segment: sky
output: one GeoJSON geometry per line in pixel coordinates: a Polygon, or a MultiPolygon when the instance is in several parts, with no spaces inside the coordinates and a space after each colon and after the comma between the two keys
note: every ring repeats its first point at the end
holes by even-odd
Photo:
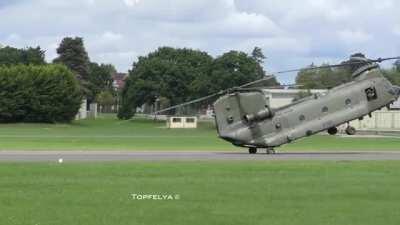
{"type": "MultiPolygon", "coordinates": [[[[264,67],[267,72],[277,71],[304,67],[313,63],[337,63],[347,59],[352,53],[363,52],[370,58],[400,56],[400,1],[396,0],[245,0],[0,0],[0,44],[4,46],[9,45],[14,47],[41,46],[46,52],[46,58],[49,62],[57,56],[56,49],[64,36],[83,36],[90,59],[95,62],[114,64],[120,72],[127,72],[137,57],[145,55],[161,46],[184,47],[208,51],[214,58],[230,50],[238,50],[250,53],[255,46],[260,46],[267,57],[264,67]]],[[[296,74],[282,74],[277,77],[283,83],[293,83],[296,74]]]]}

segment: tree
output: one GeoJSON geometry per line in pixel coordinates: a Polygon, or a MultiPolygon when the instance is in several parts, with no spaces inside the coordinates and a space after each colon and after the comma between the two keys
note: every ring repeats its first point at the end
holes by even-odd
{"type": "Polygon", "coordinates": [[[115,97],[111,91],[102,91],[97,95],[96,100],[99,105],[100,105],[102,114],[103,113],[112,111],[110,109],[110,108],[115,102],[115,97]]]}
{"type": "MultiPolygon", "coordinates": [[[[211,74],[207,86],[211,94],[228,88],[237,87],[255,80],[261,79],[266,75],[260,64],[253,58],[244,53],[245,52],[231,51],[215,59],[212,65],[211,70],[211,74]]],[[[263,86],[276,85],[280,84],[274,79],[269,81],[262,84],[263,86]]]]}
{"type": "MultiPolygon", "coordinates": [[[[263,53],[261,48],[259,47],[255,47],[252,52],[251,55],[252,58],[256,61],[258,65],[257,66],[258,73],[262,73],[264,76],[266,75],[264,70],[262,64],[264,64],[264,60],[267,58],[263,53]]],[[[260,85],[267,86],[275,86],[280,85],[276,78],[274,78],[263,84],[264,83],[260,83],[260,85]]]]}
{"type": "Polygon", "coordinates": [[[153,104],[157,98],[163,97],[169,100],[170,104],[174,104],[189,100],[202,94],[208,93],[208,89],[204,87],[204,80],[207,80],[212,59],[207,53],[196,50],[188,49],[176,49],[168,47],[161,47],[156,51],[151,53],[147,56],[139,58],[138,62],[134,63],[132,69],[129,73],[125,86],[121,94],[122,98],[121,103],[122,107],[119,112],[119,118],[125,119],[131,117],[134,113],[134,109],[146,103],[153,104]]]}
{"type": "MultiPolygon", "coordinates": [[[[163,47],[145,57],[139,57],[138,62],[134,63],[121,95],[121,107],[119,113],[119,118],[124,119],[130,118],[134,113],[134,109],[141,106],[145,103],[152,104],[158,99],[164,99],[172,105],[178,104],[183,102],[216,93],[221,90],[239,86],[244,84],[264,77],[265,73],[261,66],[255,59],[243,52],[231,51],[213,60],[207,53],[196,50],[186,49],[176,49],[167,47],[163,47]]],[[[276,85],[278,82],[274,78],[263,85],[276,85]]],[[[200,108],[212,102],[211,98],[208,102],[199,103],[200,108]]]]}
{"type": "Polygon", "coordinates": [[[73,38],[69,37],[65,37],[62,41],[57,49],[58,56],[53,62],[65,65],[68,68],[74,73],[79,82],[84,95],[89,100],[88,103],[94,100],[95,94],[91,92],[91,86],[89,80],[89,74],[90,70],[89,65],[90,61],[87,53],[84,46],[84,42],[82,38],[78,37],[73,38]]]}
{"type": "Polygon", "coordinates": [[[110,64],[104,64],[90,63],[89,66],[88,87],[90,96],[88,96],[90,101],[94,100],[94,99],[99,93],[104,92],[113,92],[112,82],[113,84],[112,74],[116,73],[116,70],[114,66],[110,64]]]}
{"type": "Polygon", "coordinates": [[[255,47],[252,52],[251,55],[254,60],[260,64],[263,64],[265,59],[266,59],[266,58],[263,53],[261,48],[257,47],[255,47]]]}
{"type": "Polygon", "coordinates": [[[65,37],[62,41],[57,49],[57,53],[60,55],[53,61],[56,63],[60,63],[66,65],[70,70],[74,72],[79,80],[88,81],[89,77],[89,58],[84,46],[84,42],[82,38],[78,37],[73,38],[69,37],[65,37]]]}
{"type": "Polygon", "coordinates": [[[64,66],[60,65],[50,65],[34,66],[18,65],[16,66],[0,66],[0,82],[1,86],[0,93],[0,122],[68,122],[74,119],[80,107],[82,99],[81,93],[78,82],[71,71],[64,66]]]}
{"type": "Polygon", "coordinates": [[[30,47],[22,50],[22,57],[24,62],[25,62],[24,64],[28,65],[32,64],[33,65],[41,65],[46,64],[45,59],[45,52],[46,51],[42,50],[39,46],[35,48],[30,47]]]}
{"type": "MultiPolygon", "coordinates": [[[[355,69],[348,66],[341,67],[335,68],[323,68],[315,69],[316,65],[312,64],[310,66],[304,69],[299,71],[296,78],[296,84],[301,86],[304,89],[328,89],[347,82],[352,79],[352,74],[351,69],[355,69]]],[[[322,64],[322,66],[329,66],[329,64],[322,64]]],[[[344,61],[343,64],[349,61],[344,61]]]]}
{"type": "Polygon", "coordinates": [[[399,71],[395,68],[391,68],[393,69],[382,69],[383,74],[393,85],[397,85],[400,86],[400,71],[399,71]]]}
{"type": "Polygon", "coordinates": [[[0,65],[3,65],[8,66],[21,64],[28,65],[44,65],[45,63],[45,51],[41,50],[41,48],[39,47],[33,48],[31,47],[23,49],[19,49],[7,46],[6,47],[0,48],[0,65]]]}

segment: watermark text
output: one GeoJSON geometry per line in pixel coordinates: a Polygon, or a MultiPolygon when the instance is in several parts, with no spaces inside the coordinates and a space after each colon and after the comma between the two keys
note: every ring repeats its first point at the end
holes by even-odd
{"type": "Polygon", "coordinates": [[[178,194],[137,194],[134,193],[130,195],[133,200],[180,200],[180,195],[178,194]]]}

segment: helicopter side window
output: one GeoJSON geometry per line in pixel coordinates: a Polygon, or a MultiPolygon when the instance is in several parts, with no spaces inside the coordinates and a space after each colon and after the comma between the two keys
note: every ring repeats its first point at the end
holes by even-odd
{"type": "Polygon", "coordinates": [[[366,96],[368,101],[371,101],[377,99],[377,95],[375,87],[372,87],[365,89],[366,96]]]}
{"type": "Polygon", "coordinates": [[[233,116],[230,116],[227,118],[227,122],[230,124],[234,122],[234,120],[233,116]]]}

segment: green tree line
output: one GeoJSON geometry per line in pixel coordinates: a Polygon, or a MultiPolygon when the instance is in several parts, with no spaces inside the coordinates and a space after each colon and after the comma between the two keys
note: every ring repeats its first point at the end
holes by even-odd
{"type": "Polygon", "coordinates": [[[8,46],[4,47],[0,47],[0,65],[4,65],[8,66],[20,64],[29,65],[42,65],[46,64],[45,59],[45,51],[40,48],[41,47],[32,48],[32,47],[21,49],[16,48],[8,46]]]}
{"type": "MultiPolygon", "coordinates": [[[[206,96],[220,91],[226,89],[241,85],[264,77],[265,73],[261,65],[265,58],[260,48],[255,48],[251,55],[237,51],[231,51],[226,53],[221,56],[214,58],[204,51],[182,48],[161,47],[146,56],[139,57],[138,61],[134,63],[121,95],[121,107],[118,114],[119,119],[130,119],[135,113],[135,109],[145,104],[154,104],[157,99],[165,99],[170,106],[200,97],[206,96]]],[[[278,85],[277,81],[274,79],[263,85],[278,85]]]]}

